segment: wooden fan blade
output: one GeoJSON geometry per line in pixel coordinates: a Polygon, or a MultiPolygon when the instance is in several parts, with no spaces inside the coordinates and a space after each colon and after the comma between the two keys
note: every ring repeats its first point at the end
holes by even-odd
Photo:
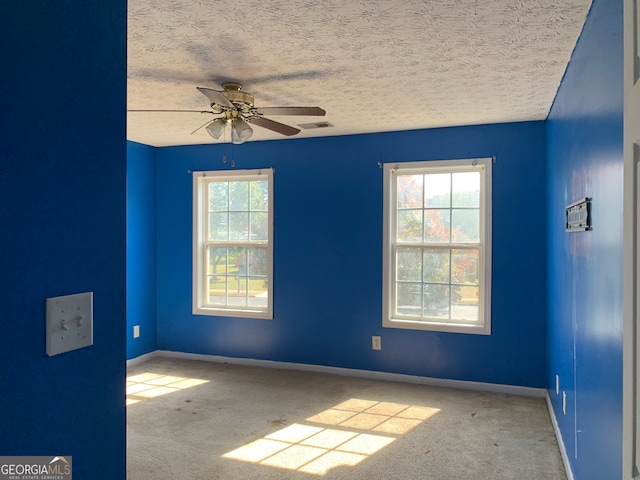
{"type": "Polygon", "coordinates": [[[247,121],[262,127],[276,132],[286,136],[291,136],[296,134],[300,132],[300,130],[294,127],[287,125],[259,116],[255,116],[247,119],[247,121]]]}
{"type": "Polygon", "coordinates": [[[255,109],[256,113],[263,115],[291,115],[314,116],[323,116],[327,113],[325,110],[319,107],[262,107],[255,109]]]}
{"type": "Polygon", "coordinates": [[[217,91],[209,88],[200,87],[196,87],[199,91],[209,98],[211,102],[224,107],[232,109],[235,107],[233,105],[221,91],[217,91]]]}
{"type": "Polygon", "coordinates": [[[207,113],[214,114],[214,112],[212,111],[190,110],[149,110],[129,109],[131,110],[127,110],[127,112],[162,112],[169,113],[173,112],[184,113],[207,113]]]}

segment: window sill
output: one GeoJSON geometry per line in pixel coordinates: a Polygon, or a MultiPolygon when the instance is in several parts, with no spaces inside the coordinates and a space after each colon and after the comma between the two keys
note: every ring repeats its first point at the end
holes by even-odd
{"type": "Polygon", "coordinates": [[[247,309],[248,310],[234,309],[214,308],[202,307],[194,307],[192,312],[194,315],[198,315],[222,317],[235,317],[252,319],[269,320],[273,319],[272,313],[247,309]]]}
{"type": "Polygon", "coordinates": [[[490,325],[451,323],[420,321],[401,319],[383,319],[383,328],[391,328],[439,332],[452,333],[474,334],[481,335],[491,335],[491,330],[490,325]]]}

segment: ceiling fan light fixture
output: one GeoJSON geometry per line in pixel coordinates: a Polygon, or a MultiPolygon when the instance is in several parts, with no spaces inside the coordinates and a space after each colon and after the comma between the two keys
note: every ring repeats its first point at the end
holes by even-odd
{"type": "Polygon", "coordinates": [[[232,143],[237,144],[243,143],[251,137],[253,133],[252,129],[247,122],[240,118],[238,118],[232,123],[231,135],[232,143]]]}
{"type": "Polygon", "coordinates": [[[223,118],[218,118],[209,124],[206,128],[207,133],[216,140],[220,138],[220,137],[224,131],[226,124],[226,120],[223,118]]]}

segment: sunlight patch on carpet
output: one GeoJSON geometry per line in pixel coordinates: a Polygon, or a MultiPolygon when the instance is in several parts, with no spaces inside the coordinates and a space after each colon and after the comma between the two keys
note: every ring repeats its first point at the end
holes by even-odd
{"type": "Polygon", "coordinates": [[[126,405],[130,406],[145,400],[173,393],[210,382],[206,380],[167,375],[148,372],[127,377],[126,390],[126,405]]]}
{"type": "Polygon", "coordinates": [[[374,401],[354,398],[341,403],[306,419],[307,424],[295,423],[236,449],[223,455],[224,458],[321,476],[338,467],[353,467],[380,451],[441,410],[435,408],[374,401]]]}

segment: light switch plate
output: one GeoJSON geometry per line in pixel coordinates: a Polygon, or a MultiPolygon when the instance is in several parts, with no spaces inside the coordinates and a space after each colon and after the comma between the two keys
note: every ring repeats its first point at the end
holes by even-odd
{"type": "Polygon", "coordinates": [[[50,298],[46,299],[46,356],[52,356],[88,346],[93,345],[93,292],[77,294],[50,298]]]}

